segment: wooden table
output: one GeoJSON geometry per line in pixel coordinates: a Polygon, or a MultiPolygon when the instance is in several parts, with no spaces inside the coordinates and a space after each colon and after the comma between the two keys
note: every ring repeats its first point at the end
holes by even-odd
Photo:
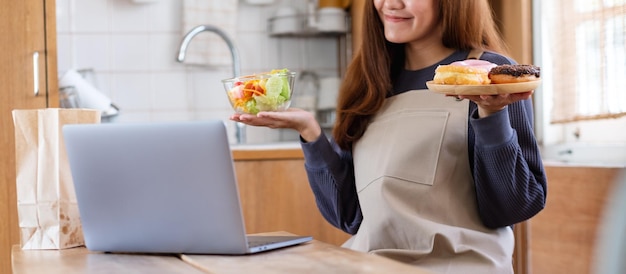
{"type": "MultiPolygon", "coordinates": [[[[315,240],[307,243],[282,249],[255,254],[238,256],[228,255],[160,255],[136,254],[112,254],[88,251],[85,247],[62,250],[22,250],[18,245],[12,247],[12,268],[14,274],[71,274],[110,273],[216,273],[367,273],[410,273],[421,274],[427,272],[418,268],[375,255],[357,252],[319,241],[315,240]]],[[[285,235],[285,232],[262,233],[268,235],[285,235]]]]}

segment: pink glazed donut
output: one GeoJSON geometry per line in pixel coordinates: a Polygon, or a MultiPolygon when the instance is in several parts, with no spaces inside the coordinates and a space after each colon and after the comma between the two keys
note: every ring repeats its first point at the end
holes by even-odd
{"type": "Polygon", "coordinates": [[[458,85],[486,85],[491,83],[488,74],[491,69],[497,66],[496,64],[483,60],[467,59],[469,60],[457,61],[447,65],[441,65],[437,67],[433,81],[435,84],[458,85]]]}

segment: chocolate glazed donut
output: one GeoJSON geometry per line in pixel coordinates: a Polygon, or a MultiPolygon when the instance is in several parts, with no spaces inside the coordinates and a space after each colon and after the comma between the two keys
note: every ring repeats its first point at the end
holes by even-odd
{"type": "Polygon", "coordinates": [[[500,65],[495,67],[490,70],[489,75],[492,84],[515,83],[533,81],[540,79],[540,68],[536,66],[532,65],[521,65],[517,64],[515,65],[500,65]]]}

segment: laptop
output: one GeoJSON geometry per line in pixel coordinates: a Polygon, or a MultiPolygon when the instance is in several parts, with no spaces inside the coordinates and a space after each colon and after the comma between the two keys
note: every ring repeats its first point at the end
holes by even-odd
{"type": "Polygon", "coordinates": [[[246,235],[231,151],[224,122],[220,120],[204,121],[142,123],[68,124],[62,130],[75,189],[86,247],[93,251],[116,252],[207,254],[248,254],[296,245],[312,240],[311,236],[256,236],[246,235]]]}

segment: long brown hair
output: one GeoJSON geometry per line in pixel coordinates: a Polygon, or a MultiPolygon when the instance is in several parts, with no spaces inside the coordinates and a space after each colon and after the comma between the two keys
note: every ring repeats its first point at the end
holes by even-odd
{"type": "MultiPolygon", "coordinates": [[[[372,117],[381,107],[392,87],[392,78],[404,67],[405,59],[404,44],[397,44],[389,42],[385,39],[383,25],[375,8],[372,0],[368,0],[364,7],[362,37],[362,42],[348,68],[340,90],[336,112],[337,120],[333,129],[333,138],[342,149],[351,150],[353,143],[359,140],[364,133],[372,117]]],[[[440,19],[443,31],[442,41],[445,47],[461,50],[480,49],[503,53],[507,52],[493,20],[491,7],[486,0],[439,0],[440,19]]]]}

